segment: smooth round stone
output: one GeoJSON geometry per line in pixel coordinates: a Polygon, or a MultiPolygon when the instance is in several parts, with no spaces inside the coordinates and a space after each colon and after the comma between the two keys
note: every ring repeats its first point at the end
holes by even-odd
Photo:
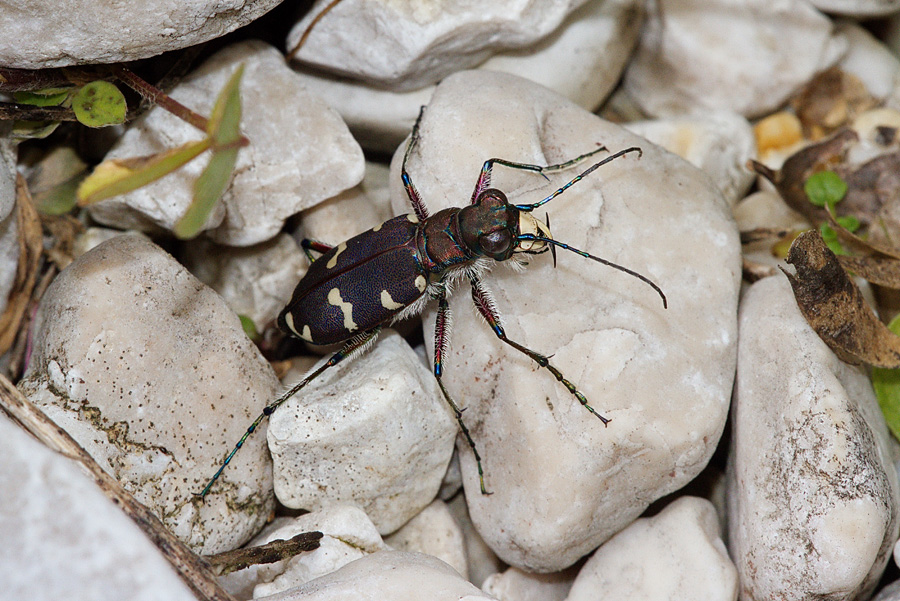
{"type": "Polygon", "coordinates": [[[482,586],[483,591],[502,601],[562,601],[566,600],[577,573],[574,567],[561,572],[549,573],[550,574],[526,572],[512,566],[501,573],[496,573],[487,578],[482,586]]]}
{"type": "Polygon", "coordinates": [[[492,599],[460,576],[452,567],[429,555],[398,551],[380,551],[355,561],[332,573],[280,594],[267,597],[266,601],[343,601],[350,599],[357,601],[384,601],[390,599],[409,601],[475,601],[492,599]]]}
{"type": "MultiPolygon", "coordinates": [[[[470,71],[453,75],[440,84],[421,121],[420,139],[409,160],[409,174],[431,212],[468,203],[483,162],[490,157],[544,165],[566,161],[603,144],[612,151],[639,145],[644,155],[630,154],[600,168],[535,213],[550,212],[555,238],[646,275],[665,290],[670,308],[665,310],[658,294],[643,281],[559,249],[556,270],[549,255],[529,257],[524,273],[498,266],[486,278],[510,338],[546,355],[582,391],[595,409],[613,420],[607,428],[543,368],[523,354],[503,344],[472,307],[465,280],[451,300],[454,322],[451,349],[444,359],[444,384],[466,412],[462,415],[481,454],[489,496],[481,494],[473,454],[460,438],[461,469],[472,519],[487,544],[508,564],[532,571],[557,571],[570,565],[636,518],[653,500],[683,486],[704,468],[722,432],[730,399],[736,350],[736,309],[740,270],[740,244],[728,207],[707,176],[683,160],[587,112],[545,88],[513,76],[470,71]]],[[[537,202],[580,173],[578,168],[551,174],[549,183],[536,174],[495,165],[491,182],[519,203],[537,202]]],[[[395,213],[411,211],[400,180],[403,145],[394,157],[392,182],[395,213]]],[[[426,345],[433,339],[434,311],[429,309],[424,320],[426,345]]]]}
{"type": "MultiPolygon", "coordinates": [[[[410,91],[435,83],[454,72],[476,66],[498,51],[527,48],[554,31],[570,13],[583,4],[586,0],[546,0],[538,3],[519,0],[496,0],[487,4],[476,0],[450,0],[439,3],[407,2],[386,2],[382,0],[344,0],[323,17],[315,26],[294,59],[319,69],[395,91],[410,91]]],[[[310,23],[328,5],[328,0],[320,0],[287,36],[287,48],[293,48],[310,23]]]]}
{"type": "Polygon", "coordinates": [[[681,497],[668,505],[656,516],[639,519],[608,541],[595,552],[580,570],[565,601],[589,601],[600,598],[637,600],[670,599],[703,599],[711,601],[732,601],[737,599],[738,587],[737,572],[727,553],[713,505],[707,500],[695,497],[681,497]]]}
{"type": "Polygon", "coordinates": [[[702,115],[712,110],[726,110],[750,117],[762,116],[775,110],[817,73],[834,64],[847,49],[846,39],[832,36],[832,22],[803,0],[652,0],[648,6],[648,15],[636,53],[626,72],[624,83],[627,92],[647,114],[654,116],[702,115]]]}
{"type": "Polygon", "coordinates": [[[468,571],[463,532],[448,506],[442,500],[435,500],[398,530],[385,538],[385,543],[397,550],[424,553],[438,558],[450,565],[464,578],[468,580],[468,571]]]}
{"type": "Polygon", "coordinates": [[[747,167],[748,160],[756,158],[756,140],[751,126],[745,118],[733,113],[720,111],[701,116],[663,119],[627,123],[625,128],[678,155],[704,171],[709,175],[728,203],[732,206],[742,198],[756,177],[747,167]]]}
{"type": "MultiPolygon", "coordinates": [[[[241,130],[252,143],[240,150],[232,179],[203,228],[216,243],[245,247],[270,239],[279,233],[288,217],[356,185],[363,178],[364,164],[362,152],[337,113],[305,89],[276,48],[254,41],[234,45],[217,53],[172,90],[171,97],[201,114],[209,115],[217,96],[240,63],[246,67],[241,85],[242,103],[241,130]]],[[[184,214],[192,200],[194,182],[208,162],[208,152],[172,174],[132,192],[91,205],[88,210],[96,221],[122,229],[131,228],[154,232],[169,232],[184,214]]],[[[107,155],[106,159],[145,156],[203,138],[201,132],[157,106],[134,124],[107,155]]]]}
{"type": "Polygon", "coordinates": [[[279,500],[288,507],[317,510],[335,502],[351,502],[360,505],[383,535],[395,531],[429,504],[437,494],[452,453],[456,430],[456,422],[441,396],[433,375],[403,338],[389,330],[382,334],[371,349],[324,372],[320,377],[281,406],[270,418],[268,440],[274,463],[275,491],[279,500]]]}
{"type": "Polygon", "coordinates": [[[848,51],[840,60],[839,65],[842,69],[858,77],[865,85],[868,92],[878,100],[883,100],[890,96],[900,85],[900,60],[891,49],[858,24],[846,20],[836,23],[836,32],[848,41],[848,51]]]}
{"type": "Polygon", "coordinates": [[[810,4],[819,10],[827,13],[860,19],[886,16],[900,11],[900,1],[896,0],[810,0],[810,4]]]}
{"type": "Polygon", "coordinates": [[[3,596],[8,599],[91,599],[97,601],[149,601],[163,598],[175,601],[192,601],[195,597],[155,546],[129,517],[107,497],[76,463],[46,447],[0,412],[0,452],[4,456],[0,468],[0,535],[5,543],[0,548],[0,576],[3,582],[3,596]]]}
{"type": "Polygon", "coordinates": [[[273,504],[270,465],[262,433],[249,438],[203,503],[196,496],[263,405],[273,398],[279,384],[269,365],[243,332],[238,318],[213,291],[202,284],[156,245],[139,236],[117,236],[81,256],[57,276],[43,297],[34,326],[34,347],[26,375],[18,385],[25,395],[75,438],[103,467],[158,516],[173,533],[202,554],[233,549],[248,540],[264,524],[273,504]]]}
{"type": "MultiPolygon", "coordinates": [[[[476,67],[480,70],[505,72],[529,79],[561,93],[577,104],[592,111],[598,108],[619,80],[637,40],[643,18],[643,7],[635,0],[608,0],[604,2],[587,2],[570,14],[554,32],[526,48],[497,52],[476,67]]],[[[408,134],[421,106],[428,103],[435,85],[427,85],[418,89],[383,87],[309,71],[299,70],[305,85],[338,111],[363,147],[373,150],[392,152],[408,134]]]]}
{"type": "Polygon", "coordinates": [[[279,4],[281,0],[210,2],[203,0],[158,0],[136,3],[99,3],[88,0],[75,0],[67,2],[64,10],[55,2],[44,0],[13,0],[5,3],[0,15],[0,65],[25,69],[36,69],[93,63],[127,62],[202,43],[221,36],[251,22],[279,4]]]}
{"type": "Polygon", "coordinates": [[[737,379],[732,420],[733,446],[729,461],[728,501],[729,547],[740,575],[742,596],[749,598],[807,599],[813,597],[839,600],[867,598],[879,580],[898,535],[898,485],[887,428],[865,371],[841,362],[809,326],[800,312],[787,279],[780,274],[756,282],[742,298],[737,379]]]}

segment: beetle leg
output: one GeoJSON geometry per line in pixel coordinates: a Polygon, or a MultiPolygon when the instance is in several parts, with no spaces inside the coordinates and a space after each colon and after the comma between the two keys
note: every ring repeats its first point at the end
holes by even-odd
{"type": "Polygon", "coordinates": [[[446,289],[442,289],[438,298],[438,310],[435,328],[434,359],[434,374],[444,398],[453,411],[459,427],[472,451],[477,464],[481,493],[485,495],[492,494],[485,489],[484,476],[480,455],[468,429],[462,419],[463,412],[450,396],[442,380],[443,370],[443,355],[447,348],[450,315],[448,303],[446,299],[446,289]]]}
{"type": "Polygon", "coordinates": [[[262,412],[251,424],[199,495],[202,500],[209,492],[211,488],[235,455],[250,435],[254,432],[261,422],[273,413],[281,405],[328,369],[336,365],[348,357],[362,350],[374,341],[380,331],[380,326],[362,333],[349,340],[338,352],[332,355],[327,362],[308,375],[277,399],[265,407],[262,412]]]}
{"type": "Polygon", "coordinates": [[[565,378],[561,372],[549,362],[549,358],[530,349],[508,338],[500,322],[500,316],[496,308],[494,300],[490,293],[484,286],[480,279],[474,276],[470,276],[473,300],[478,310],[491,327],[500,340],[531,358],[541,367],[551,372],[557,380],[565,386],[569,392],[573,394],[588,411],[597,417],[606,425],[611,421],[596,411],[588,402],[585,396],[577,389],[575,385],[565,378]]]}
{"type": "Polygon", "coordinates": [[[532,164],[520,163],[497,158],[493,158],[484,162],[471,199],[471,204],[474,204],[479,195],[486,189],[490,187],[492,171],[494,164],[502,165],[514,169],[529,171],[537,173],[549,181],[545,173],[563,170],[575,165],[587,158],[597,153],[607,150],[603,145],[594,150],[583,154],[570,160],[558,164],[543,166],[532,164]]]}
{"type": "Polygon", "coordinates": [[[424,222],[429,217],[429,212],[421,198],[407,171],[407,163],[413,148],[418,141],[419,135],[419,125],[426,107],[422,106],[412,131],[409,142],[406,149],[401,169],[401,179],[415,213],[420,222],[424,222]]]}
{"type": "Polygon", "coordinates": [[[315,261],[311,251],[313,251],[322,254],[326,253],[331,250],[334,246],[315,240],[305,238],[301,240],[301,246],[310,262],[311,263],[315,261]]]}

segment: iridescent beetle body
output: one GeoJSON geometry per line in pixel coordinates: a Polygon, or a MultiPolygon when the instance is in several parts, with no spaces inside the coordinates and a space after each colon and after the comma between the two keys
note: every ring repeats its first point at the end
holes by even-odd
{"type": "Polygon", "coordinates": [[[278,324],[281,329],[312,344],[331,344],[345,341],[357,334],[393,320],[403,313],[416,313],[418,301],[426,300],[428,286],[453,271],[469,269],[481,259],[506,260],[515,252],[526,252],[510,243],[519,235],[522,219],[533,222],[531,215],[521,214],[500,191],[487,188],[471,206],[445,209],[421,221],[412,213],[395,217],[332,248],[315,261],[295,289],[292,299],[278,317],[278,324]],[[377,285],[373,285],[372,274],[378,274],[377,285]]]}
{"type": "Polygon", "coordinates": [[[227,457],[200,495],[205,496],[231,459],[266,416],[326,370],[368,346],[387,322],[419,313],[430,299],[438,303],[433,361],[435,377],[477,462],[481,492],[487,495],[480,455],[462,417],[462,412],[443,384],[443,357],[447,349],[449,313],[448,294],[456,279],[468,279],[476,308],[501,341],[523,353],[552,374],[590,412],[606,424],[610,421],[594,410],[580,391],[544,356],[508,338],[491,295],[480,279],[488,264],[514,259],[516,254],[537,254],[552,250],[559,247],[637,277],[652,286],[666,304],[665,296],[657,285],[640,274],[553,239],[547,226],[535,219],[530,213],[559,195],[599,167],[626,154],[642,152],[633,146],[602,159],[542,200],[531,204],[511,204],[502,191],[489,187],[494,164],[541,174],[565,169],[594,154],[606,151],[604,146],[559,165],[541,166],[490,158],[484,164],[468,206],[444,209],[430,216],[407,171],[407,162],[417,140],[422,112],[415,124],[402,164],[402,180],[415,214],[397,216],[334,247],[305,240],[304,247],[322,252],[298,284],[289,303],[278,317],[279,328],[312,344],[323,345],[344,342],[344,346],[317,369],[263,410],[227,457]]]}

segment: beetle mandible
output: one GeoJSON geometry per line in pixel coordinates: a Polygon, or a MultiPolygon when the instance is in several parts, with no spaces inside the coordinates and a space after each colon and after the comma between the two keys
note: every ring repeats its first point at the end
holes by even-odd
{"type": "Polygon", "coordinates": [[[517,254],[539,254],[550,250],[556,263],[555,248],[560,248],[627,273],[652,286],[667,307],[665,294],[654,282],[636,272],[553,239],[548,225],[532,217],[531,212],[547,203],[598,168],[629,153],[643,154],[638,147],[630,147],[603,158],[542,200],[529,204],[511,204],[503,192],[490,186],[494,164],[541,174],[565,169],[607,149],[603,146],[558,165],[542,166],[491,158],[484,163],[468,206],[445,209],[430,215],[407,171],[407,162],[419,136],[419,125],[425,110],[423,106],[414,125],[402,164],[401,179],[415,213],[395,217],[334,247],[304,239],[303,248],[323,253],[312,264],[293,292],[292,299],[279,315],[277,325],[287,333],[315,345],[345,343],[342,348],[275,401],[267,405],[236,444],[199,496],[204,498],[227,465],[255,429],[284,402],[330,368],[371,345],[384,324],[418,314],[431,299],[437,301],[433,371],[443,396],[453,411],[461,431],[476,460],[481,492],[487,494],[480,454],[462,418],[463,410],[456,404],[443,383],[443,360],[448,344],[449,307],[447,297],[456,279],[468,279],[475,306],[500,340],[531,358],[542,368],[547,369],[579,402],[605,425],[610,421],[590,405],[585,397],[547,358],[507,337],[492,296],[481,280],[491,263],[517,260],[517,254]]]}

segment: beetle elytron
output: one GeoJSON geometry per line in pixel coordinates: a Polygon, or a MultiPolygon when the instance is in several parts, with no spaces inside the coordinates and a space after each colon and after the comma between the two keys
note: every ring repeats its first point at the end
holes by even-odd
{"type": "Polygon", "coordinates": [[[449,309],[447,298],[453,281],[461,276],[469,280],[474,304],[500,340],[533,359],[539,366],[548,370],[583,406],[605,424],[610,422],[590,405],[585,397],[546,357],[508,338],[492,297],[480,279],[491,263],[516,259],[516,253],[537,254],[551,249],[555,263],[556,246],[633,275],[653,287],[667,306],[662,289],[642,275],[553,239],[547,225],[538,221],[529,213],[555,198],[597,168],[629,153],[642,153],[638,147],[630,147],[600,160],[545,198],[533,204],[511,204],[503,192],[490,187],[493,164],[540,173],[562,170],[606,149],[602,147],[559,165],[543,166],[519,163],[494,158],[484,162],[469,206],[444,209],[430,216],[408,173],[406,164],[416,143],[424,106],[415,124],[402,162],[401,177],[414,213],[395,217],[334,247],[304,239],[303,248],[323,253],[312,265],[296,287],[291,301],[277,318],[280,329],[307,342],[322,345],[343,342],[344,346],[324,364],[262,410],[201,493],[204,498],[243,443],[274,410],[329,368],[371,344],[384,324],[420,313],[429,299],[438,301],[433,364],[438,385],[475,457],[482,494],[487,494],[479,452],[462,418],[462,412],[443,384],[443,357],[447,349],[449,309]]]}

